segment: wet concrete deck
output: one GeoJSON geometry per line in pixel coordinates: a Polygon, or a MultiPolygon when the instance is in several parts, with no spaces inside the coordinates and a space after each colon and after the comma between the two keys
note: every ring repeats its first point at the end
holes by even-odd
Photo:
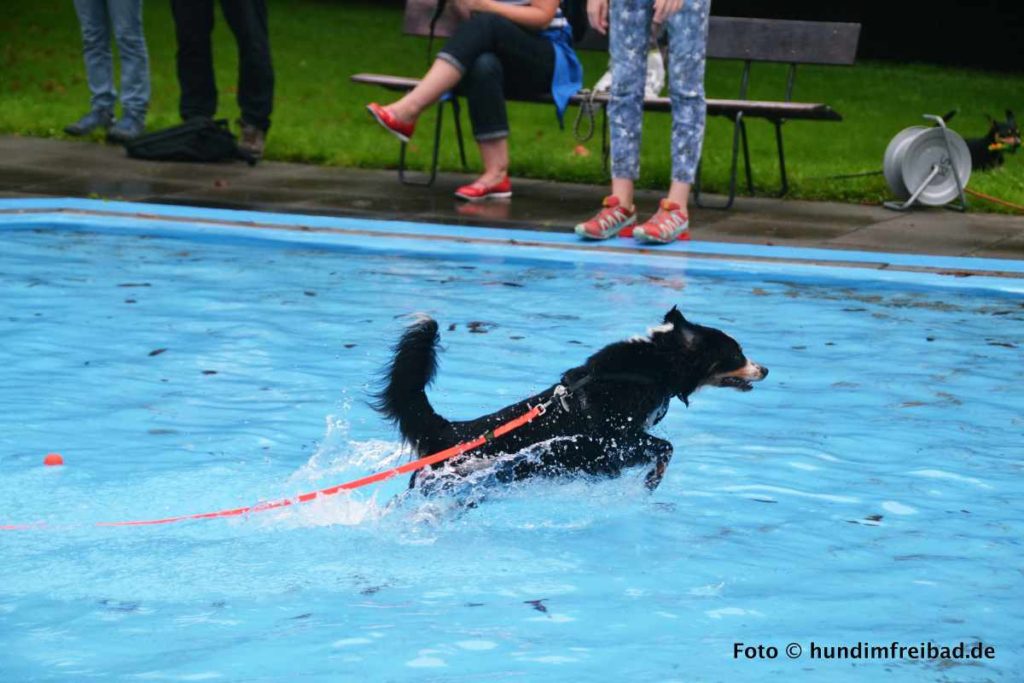
{"type": "MultiPolygon", "coordinates": [[[[471,177],[459,174],[441,174],[432,188],[402,186],[393,171],[348,169],[266,161],[253,168],[241,163],[199,164],[145,162],[126,158],[122,148],[94,143],[0,136],[0,198],[49,196],[80,197],[327,215],[371,217],[440,223],[522,228],[546,231],[565,230],[595,211],[607,187],[514,179],[515,198],[510,201],[468,205],[452,198],[451,191],[471,177]]],[[[692,208],[691,226],[694,240],[871,251],[1024,259],[1024,217],[931,209],[900,213],[875,206],[740,197],[730,211],[692,208]]],[[[659,195],[641,191],[637,200],[642,210],[653,210],[659,195]]]]}

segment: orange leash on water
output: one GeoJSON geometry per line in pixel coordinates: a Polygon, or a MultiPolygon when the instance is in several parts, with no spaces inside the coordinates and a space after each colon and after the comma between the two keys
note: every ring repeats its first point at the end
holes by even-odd
{"type": "MultiPolygon", "coordinates": [[[[293,498],[282,499],[238,508],[149,520],[98,522],[93,526],[102,527],[150,526],[194,520],[233,517],[287,507],[312,501],[321,496],[331,496],[345,490],[352,490],[387,480],[396,476],[419,470],[475,449],[528,423],[538,416],[543,415],[555,396],[565,395],[565,390],[559,385],[551,399],[535,406],[522,415],[470,441],[458,444],[442,451],[410,462],[403,465],[348,482],[316,491],[301,494],[293,498]]],[[[0,530],[22,530],[43,528],[45,524],[0,525],[0,530]]]]}

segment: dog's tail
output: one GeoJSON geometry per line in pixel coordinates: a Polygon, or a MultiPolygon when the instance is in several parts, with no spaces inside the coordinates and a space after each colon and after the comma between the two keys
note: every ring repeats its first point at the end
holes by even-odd
{"type": "Polygon", "coordinates": [[[373,407],[396,424],[405,440],[414,445],[424,436],[444,427],[448,422],[435,413],[427,398],[425,389],[433,380],[437,367],[438,323],[424,315],[408,327],[394,348],[394,356],[391,362],[384,370],[382,379],[383,387],[374,394],[373,407]]]}

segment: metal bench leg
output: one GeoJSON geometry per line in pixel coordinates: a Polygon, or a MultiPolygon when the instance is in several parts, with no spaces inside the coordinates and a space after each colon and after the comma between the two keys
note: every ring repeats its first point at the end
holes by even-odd
{"type": "Polygon", "coordinates": [[[451,100],[457,140],[461,163],[464,171],[468,169],[468,165],[465,150],[461,125],[461,107],[457,98],[453,95],[451,100]]]}
{"type": "Polygon", "coordinates": [[[752,171],[751,166],[747,131],[745,123],[741,118],[739,123],[742,142],[745,172],[748,192],[752,195],[754,194],[754,185],[752,179],[752,171]]]}
{"type": "Polygon", "coordinates": [[[445,100],[440,100],[437,105],[437,112],[431,168],[430,176],[424,181],[417,181],[409,180],[406,176],[406,159],[407,143],[400,143],[400,149],[398,173],[399,179],[402,184],[413,186],[430,187],[435,181],[439,165],[439,151],[445,100]]]}
{"type": "Polygon", "coordinates": [[[607,106],[602,106],[602,163],[605,168],[610,170],[609,163],[610,153],[608,129],[607,106]]]}
{"type": "Polygon", "coordinates": [[[785,162],[782,128],[783,120],[778,120],[774,122],[775,128],[777,146],[779,158],[779,165],[781,180],[781,187],[778,196],[781,197],[787,194],[789,188],[785,162]]]}
{"type": "Polygon", "coordinates": [[[732,150],[732,156],[729,189],[729,193],[726,202],[721,205],[714,205],[703,202],[701,198],[700,183],[700,165],[698,165],[698,173],[696,178],[694,196],[694,202],[698,207],[724,210],[731,208],[735,200],[738,169],[738,160],[740,141],[742,117],[742,112],[738,112],[734,122],[734,134],[732,150]]]}

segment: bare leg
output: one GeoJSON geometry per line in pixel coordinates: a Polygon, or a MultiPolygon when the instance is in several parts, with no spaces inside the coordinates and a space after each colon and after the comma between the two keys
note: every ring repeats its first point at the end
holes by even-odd
{"type": "Polygon", "coordinates": [[[384,107],[403,122],[414,122],[424,110],[435,103],[447,92],[455,87],[461,79],[463,74],[454,66],[445,60],[437,59],[433,64],[417,86],[400,99],[384,107]]]}
{"type": "MultiPolygon", "coordinates": [[[[634,184],[632,180],[621,178],[613,178],[612,183],[612,194],[618,198],[622,206],[629,209],[633,208],[634,194],[634,184]]],[[[679,204],[685,212],[687,206],[691,188],[691,184],[678,181],[672,181],[668,195],[668,199],[679,204]]]]}
{"type": "Polygon", "coordinates": [[[625,178],[612,178],[612,194],[619,199],[620,205],[627,210],[632,210],[634,205],[634,184],[633,180],[625,178]]]}
{"type": "Polygon", "coordinates": [[[691,186],[689,183],[673,180],[670,186],[668,197],[669,200],[678,203],[686,213],[691,186]]]}
{"type": "Polygon", "coordinates": [[[502,181],[507,174],[509,161],[509,155],[507,137],[489,140],[479,140],[478,144],[484,168],[482,175],[476,181],[488,186],[494,185],[502,181]]]}

